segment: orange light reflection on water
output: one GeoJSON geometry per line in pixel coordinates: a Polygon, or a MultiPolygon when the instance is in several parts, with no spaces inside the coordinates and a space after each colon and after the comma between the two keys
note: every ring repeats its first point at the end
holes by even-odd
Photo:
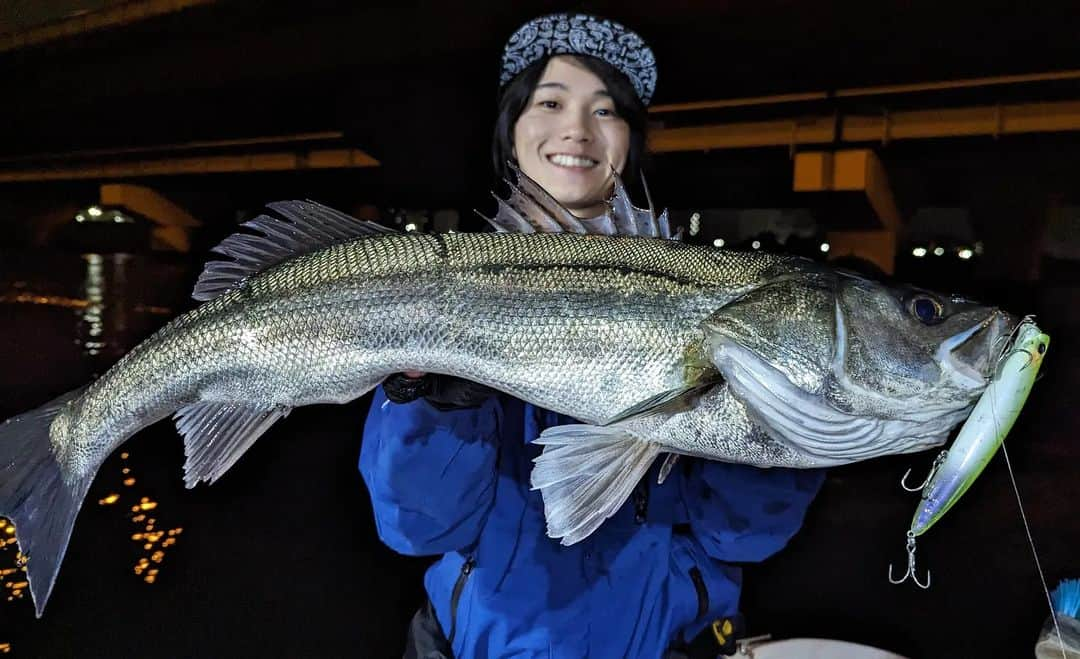
{"type": "MultiPolygon", "coordinates": [[[[134,572],[144,583],[153,584],[160,575],[160,566],[166,561],[167,549],[176,545],[177,537],[185,530],[181,527],[156,529],[158,518],[147,518],[146,511],[158,509],[159,504],[148,496],[130,498],[139,501],[131,506],[131,513],[127,513],[132,523],[140,528],[130,534],[130,540],[141,544],[144,555],[139,557],[134,566],[134,572]]],[[[17,550],[16,530],[14,524],[0,516],[0,597],[6,596],[6,600],[10,602],[23,599],[29,591],[25,565],[28,558],[17,550]]],[[[123,502],[129,496],[113,492],[98,501],[100,506],[109,506],[123,502]]],[[[124,466],[121,471],[122,482],[127,487],[135,486],[136,480],[130,467],[124,466]]],[[[10,651],[10,644],[0,643],[0,654],[10,651]]],[[[119,455],[126,465],[130,455],[127,451],[119,455]]]]}
{"type": "MultiPolygon", "coordinates": [[[[51,295],[40,295],[32,293],[17,293],[0,295],[0,304],[6,303],[11,304],[31,304],[73,309],[86,309],[95,303],[91,300],[51,295]]],[[[170,315],[174,312],[168,307],[141,304],[135,306],[133,311],[158,315],[170,315]]]]}
{"type": "MultiPolygon", "coordinates": [[[[150,497],[143,496],[138,498],[138,502],[131,506],[131,523],[141,527],[130,535],[130,541],[142,544],[142,550],[147,553],[139,558],[133,567],[134,574],[143,577],[143,581],[148,584],[154,584],[160,572],[157,567],[150,568],[151,563],[158,565],[162,564],[166,557],[166,548],[176,545],[176,536],[182,532],[182,526],[165,530],[156,530],[157,518],[147,517],[146,512],[157,509],[159,504],[150,497]]],[[[126,465],[130,456],[129,452],[123,452],[120,456],[125,463],[121,470],[124,485],[131,488],[137,481],[130,467],[126,465]]]]}
{"type": "Polygon", "coordinates": [[[6,600],[10,602],[23,598],[27,588],[25,561],[23,554],[17,550],[17,544],[14,524],[0,516],[0,585],[4,586],[0,593],[6,594],[6,600]],[[11,567],[4,567],[4,565],[11,565],[11,567]]]}

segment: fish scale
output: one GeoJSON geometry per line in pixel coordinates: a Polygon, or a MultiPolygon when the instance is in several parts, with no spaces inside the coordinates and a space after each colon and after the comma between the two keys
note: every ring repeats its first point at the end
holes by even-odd
{"type": "Polygon", "coordinates": [[[359,239],[299,257],[251,277],[239,287],[169,323],[103,376],[68,412],[72,436],[53,438],[56,453],[68,456],[72,472],[85,475],[149,419],[165,418],[179,407],[200,400],[237,400],[290,406],[352,400],[388,374],[406,368],[462,375],[587,421],[600,422],[642,400],[684,385],[683,355],[699,333],[696,326],[712,310],[754,282],[753,274],[793,260],[764,254],[746,255],[659,240],[564,234],[536,235],[502,234],[390,235],[359,239]],[[116,414],[116,399],[131,401],[132,409],[116,414]],[[150,374],[170,372],[168,380],[150,374]]]}

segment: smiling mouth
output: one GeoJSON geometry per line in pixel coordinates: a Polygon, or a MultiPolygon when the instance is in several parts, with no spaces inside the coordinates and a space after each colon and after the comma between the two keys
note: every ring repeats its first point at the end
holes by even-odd
{"type": "Polygon", "coordinates": [[[557,166],[568,168],[581,169],[589,169],[599,164],[599,161],[583,156],[579,156],[567,154],[552,154],[547,156],[548,161],[557,166]]]}

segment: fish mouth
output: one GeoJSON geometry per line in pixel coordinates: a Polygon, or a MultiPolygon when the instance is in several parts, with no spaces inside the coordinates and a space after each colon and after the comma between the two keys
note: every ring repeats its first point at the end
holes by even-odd
{"type": "Polygon", "coordinates": [[[983,320],[943,341],[937,352],[937,361],[958,376],[960,383],[972,388],[981,388],[987,385],[1000,358],[1007,346],[1009,338],[1019,323],[1019,319],[999,310],[994,310],[983,320]]]}

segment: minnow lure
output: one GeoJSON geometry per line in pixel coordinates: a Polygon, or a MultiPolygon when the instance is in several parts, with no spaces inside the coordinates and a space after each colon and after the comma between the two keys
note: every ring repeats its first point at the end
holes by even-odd
{"type": "Polygon", "coordinates": [[[1001,446],[1026,402],[1048,349],[1049,338],[1029,317],[1015,328],[1013,341],[1000,358],[996,374],[979,399],[950,448],[939,455],[926,482],[921,488],[922,496],[907,535],[909,566],[908,574],[898,581],[892,579],[890,565],[890,582],[901,583],[910,575],[923,589],[929,586],[918,582],[914,574],[915,538],[923,534],[945,515],[975,481],[1001,446]]]}

